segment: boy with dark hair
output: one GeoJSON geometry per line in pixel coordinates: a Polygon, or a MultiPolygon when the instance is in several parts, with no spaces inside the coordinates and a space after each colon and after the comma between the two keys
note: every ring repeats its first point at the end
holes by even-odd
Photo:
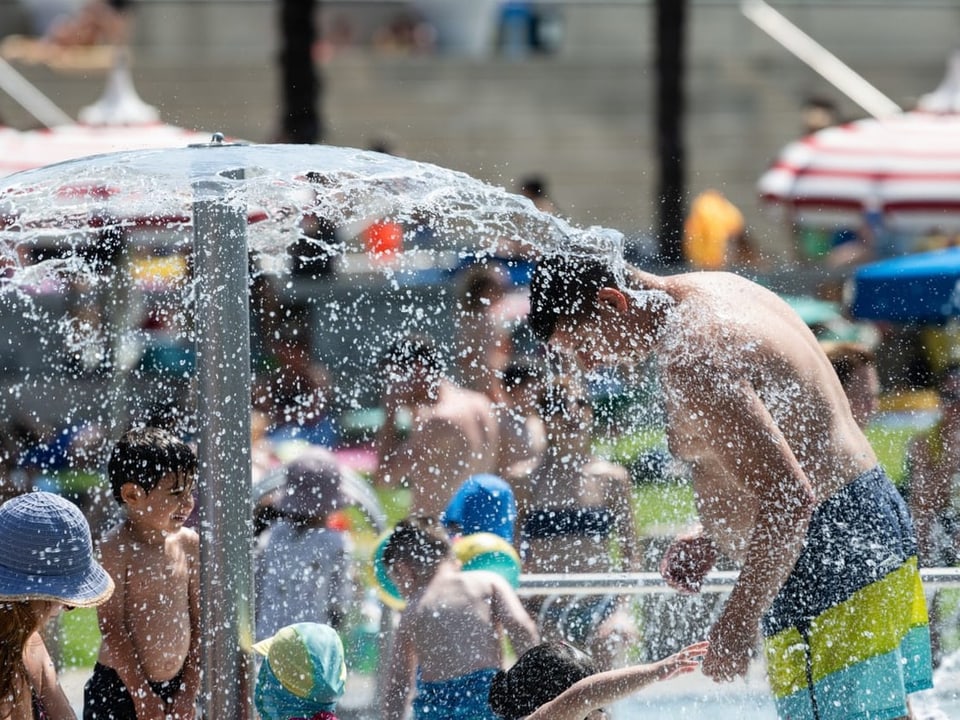
{"type": "Polygon", "coordinates": [[[105,536],[100,547],[103,565],[117,583],[113,597],[97,609],[102,641],[94,672],[84,689],[84,720],[162,720],[166,718],[193,720],[200,681],[199,666],[200,619],[198,578],[199,540],[197,533],[184,525],[194,506],[193,490],[197,469],[197,457],[191,448],[166,430],[148,427],[129,430],[115,445],[107,466],[113,495],[125,510],[125,519],[105,536]]]}
{"type": "Polygon", "coordinates": [[[402,720],[414,689],[413,720],[440,717],[451,720],[493,720],[486,700],[491,680],[503,664],[502,649],[504,631],[519,653],[538,640],[535,624],[524,610],[515,592],[503,578],[495,573],[481,570],[462,571],[452,552],[449,538],[440,523],[433,518],[413,517],[400,521],[383,547],[383,561],[389,574],[407,601],[394,637],[380,714],[384,720],[402,720]]]}
{"type": "Polygon", "coordinates": [[[655,275],[626,264],[621,258],[567,253],[544,258],[532,278],[530,324],[537,336],[590,371],[602,365],[656,360],[667,421],[668,445],[673,456],[690,464],[701,525],[675,540],[663,558],[660,570],[669,584],[682,592],[697,592],[721,551],[741,564],[741,572],[711,632],[702,672],[718,682],[745,674],[762,625],[769,678],[781,717],[816,717],[826,707],[834,718],[907,716],[907,694],[932,686],[928,618],[917,562],[917,542],[909,512],[854,418],[840,382],[813,333],[782,298],[747,279],[725,272],[655,275]]]}

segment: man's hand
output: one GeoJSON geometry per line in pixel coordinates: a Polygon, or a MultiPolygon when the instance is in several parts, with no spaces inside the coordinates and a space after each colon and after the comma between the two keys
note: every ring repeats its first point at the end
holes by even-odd
{"type": "Polygon", "coordinates": [[[664,554],[660,566],[660,572],[670,587],[682,593],[691,594],[699,592],[704,578],[713,567],[717,556],[717,549],[713,541],[701,534],[677,537],[664,554]]]}
{"type": "Polygon", "coordinates": [[[709,648],[702,664],[702,673],[717,682],[731,681],[746,674],[751,660],[755,654],[757,635],[757,626],[736,618],[730,619],[725,612],[709,632],[709,648]]]}

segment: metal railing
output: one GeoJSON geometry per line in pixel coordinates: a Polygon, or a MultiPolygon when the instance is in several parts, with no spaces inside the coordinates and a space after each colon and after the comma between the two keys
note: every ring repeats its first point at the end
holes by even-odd
{"type": "MultiPolygon", "coordinates": [[[[588,595],[614,593],[629,595],[675,593],[676,591],[668,586],[658,572],[637,572],[635,573],[521,574],[517,593],[522,596],[531,596],[541,594],[588,595]]],[[[960,589],[960,568],[925,568],[920,570],[922,581],[927,589],[960,589]]],[[[703,582],[701,593],[722,593],[730,591],[737,579],[738,571],[716,571],[708,574],[703,582]]]]}

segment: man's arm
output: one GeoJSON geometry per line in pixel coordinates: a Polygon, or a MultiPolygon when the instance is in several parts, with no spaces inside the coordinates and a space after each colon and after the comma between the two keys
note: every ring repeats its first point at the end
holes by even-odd
{"type": "Polygon", "coordinates": [[[200,653],[201,625],[199,575],[199,535],[188,527],[180,531],[184,536],[185,551],[190,559],[189,568],[188,601],[189,599],[190,645],[183,672],[183,687],[175,697],[172,710],[175,720],[194,720],[196,708],[196,700],[200,691],[200,653]]]}
{"type": "Polygon", "coordinates": [[[391,645],[389,663],[387,667],[384,687],[381,700],[381,710],[380,717],[384,720],[403,720],[411,692],[416,662],[416,654],[411,633],[402,617],[391,645]]]}
{"type": "Polygon", "coordinates": [[[760,620],[791,572],[799,556],[816,500],[812,487],[776,424],[752,386],[746,381],[719,384],[709,372],[699,372],[697,379],[687,375],[685,394],[698,398],[695,409],[702,412],[701,430],[708,440],[718,464],[737,480],[756,501],[756,513],[740,574],[721,615],[710,632],[711,646],[703,665],[703,672],[716,680],[732,679],[746,672],[754,645],[760,620]]]}
{"type": "MultiPolygon", "coordinates": [[[[98,623],[102,638],[102,643],[106,646],[108,663],[118,674],[133,700],[138,720],[164,720],[166,714],[163,701],[153,692],[142,666],[132,635],[127,626],[127,618],[125,613],[127,586],[128,581],[123,551],[119,548],[119,539],[115,538],[110,542],[104,543],[101,548],[101,564],[115,581],[115,591],[107,601],[97,607],[98,623]]],[[[104,657],[103,649],[100,657],[104,657]]]]}

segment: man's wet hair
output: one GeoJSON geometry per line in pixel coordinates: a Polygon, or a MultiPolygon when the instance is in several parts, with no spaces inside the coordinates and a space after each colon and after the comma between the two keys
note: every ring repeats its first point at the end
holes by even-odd
{"type": "Polygon", "coordinates": [[[392,342],[383,353],[380,360],[380,368],[392,367],[406,369],[418,364],[426,367],[437,374],[442,374],[445,368],[443,359],[432,338],[426,335],[416,333],[407,335],[392,342]]]}
{"type": "Polygon", "coordinates": [[[196,476],[198,465],[196,453],[189,445],[167,430],[155,427],[136,427],[127,431],[116,443],[109,458],[107,470],[113,497],[117,502],[122,503],[121,489],[125,483],[133,483],[139,486],[147,493],[156,488],[163,478],[174,473],[192,482],[196,476]]]}
{"type": "Polygon", "coordinates": [[[384,544],[382,556],[385,567],[390,570],[399,562],[413,563],[418,566],[429,567],[436,565],[442,560],[452,556],[451,541],[442,523],[436,518],[428,516],[412,516],[399,521],[384,544]]]}
{"type": "Polygon", "coordinates": [[[488,696],[488,702],[492,711],[503,720],[517,720],[531,714],[538,708],[557,697],[579,681],[598,672],[598,668],[590,656],[566,642],[545,642],[531,648],[521,655],[513,666],[507,671],[500,670],[493,678],[488,696]]]}
{"type": "Polygon", "coordinates": [[[559,325],[578,322],[596,312],[598,308],[597,294],[602,288],[620,286],[610,265],[598,259],[556,254],[545,257],[535,267],[530,286],[530,309],[528,324],[535,337],[542,342],[548,342],[559,325]]]}

